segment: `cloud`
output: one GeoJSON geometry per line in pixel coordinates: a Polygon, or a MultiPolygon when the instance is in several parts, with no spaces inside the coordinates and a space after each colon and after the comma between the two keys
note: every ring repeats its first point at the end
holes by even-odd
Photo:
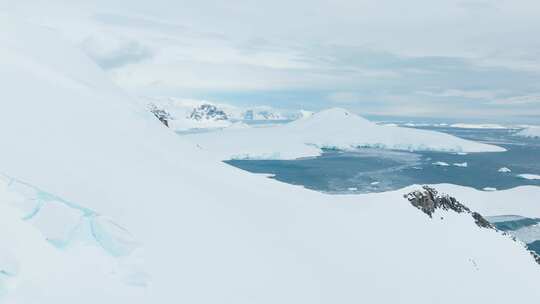
{"type": "Polygon", "coordinates": [[[514,96],[502,98],[497,99],[491,102],[491,104],[498,105],[506,105],[510,106],[521,105],[531,105],[540,104],[540,93],[536,93],[538,94],[528,95],[514,96]]]}
{"type": "Polygon", "coordinates": [[[463,8],[463,9],[476,12],[479,11],[481,12],[487,10],[495,10],[499,7],[497,5],[499,1],[461,1],[457,3],[458,7],[463,8]]]}
{"type": "Polygon", "coordinates": [[[345,104],[356,103],[360,101],[362,97],[357,93],[355,92],[332,92],[334,93],[330,93],[327,97],[328,100],[334,103],[345,104]]]}
{"type": "Polygon", "coordinates": [[[471,99],[478,99],[485,100],[494,99],[500,92],[495,91],[483,90],[466,90],[452,89],[448,89],[440,92],[420,91],[416,93],[423,95],[435,97],[455,97],[471,99]]]}
{"type": "Polygon", "coordinates": [[[13,1],[4,9],[16,11],[17,16],[56,29],[80,46],[87,54],[107,71],[118,85],[134,93],[151,92],[159,95],[172,94],[177,97],[222,100],[232,103],[277,104],[281,107],[299,107],[315,110],[341,103],[360,112],[379,113],[405,113],[428,115],[490,115],[504,112],[505,116],[540,112],[537,101],[540,79],[540,38],[530,35],[530,29],[540,27],[536,12],[540,7],[540,1],[522,0],[519,6],[510,1],[458,0],[436,1],[414,0],[409,1],[301,0],[292,2],[284,0],[256,2],[244,0],[233,0],[228,2],[173,0],[105,0],[83,1],[50,0],[46,1],[13,1]],[[507,104],[520,105],[511,108],[507,104]]]}
{"type": "Polygon", "coordinates": [[[153,57],[154,53],[147,47],[137,41],[121,39],[112,39],[109,37],[98,37],[93,36],[85,39],[80,45],[81,49],[100,66],[105,69],[113,69],[122,67],[131,64],[140,63],[153,57]]]}

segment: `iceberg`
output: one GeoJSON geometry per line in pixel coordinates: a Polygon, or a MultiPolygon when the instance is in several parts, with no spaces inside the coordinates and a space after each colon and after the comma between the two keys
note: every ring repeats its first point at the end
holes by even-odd
{"type": "Polygon", "coordinates": [[[515,135],[525,137],[536,138],[540,138],[540,126],[528,126],[516,133],[515,134],[515,135]]]}
{"type": "Polygon", "coordinates": [[[518,174],[517,177],[522,179],[531,180],[540,180],[540,175],[534,174],[518,174]]]}

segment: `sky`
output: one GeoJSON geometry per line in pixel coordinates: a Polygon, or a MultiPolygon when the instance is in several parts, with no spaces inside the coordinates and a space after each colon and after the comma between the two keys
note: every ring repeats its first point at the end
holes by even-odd
{"type": "Polygon", "coordinates": [[[81,0],[16,1],[0,0],[0,16],[9,15],[53,28],[70,40],[106,71],[113,81],[134,95],[201,99],[239,105],[268,105],[281,108],[316,110],[331,107],[343,107],[362,115],[375,115],[455,118],[466,120],[493,121],[540,122],[540,6],[540,1],[522,0],[408,1],[370,0],[253,1],[243,0],[217,1],[129,0],[81,0]]]}

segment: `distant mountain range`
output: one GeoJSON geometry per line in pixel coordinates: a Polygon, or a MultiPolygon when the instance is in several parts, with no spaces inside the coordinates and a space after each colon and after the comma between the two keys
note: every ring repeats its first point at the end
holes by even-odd
{"type": "Polygon", "coordinates": [[[233,122],[238,121],[262,121],[295,120],[301,118],[309,117],[314,112],[303,110],[298,110],[278,109],[268,106],[240,107],[228,104],[217,103],[201,100],[169,98],[143,98],[144,102],[154,104],[170,113],[173,120],[192,119],[198,121],[209,120],[228,120],[233,122]]]}

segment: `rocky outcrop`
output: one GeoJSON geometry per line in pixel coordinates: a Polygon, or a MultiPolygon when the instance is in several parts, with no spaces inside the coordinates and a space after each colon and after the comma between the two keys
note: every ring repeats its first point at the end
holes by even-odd
{"type": "Polygon", "coordinates": [[[537,263],[540,264],[540,255],[535,252],[531,251],[529,251],[537,263]]]}
{"type": "Polygon", "coordinates": [[[476,212],[472,212],[471,216],[475,219],[475,223],[480,227],[484,228],[488,228],[495,229],[493,225],[483,217],[483,216],[476,212]]]}
{"type": "Polygon", "coordinates": [[[169,122],[172,118],[172,116],[164,109],[163,109],[152,103],[148,104],[148,110],[159,120],[166,126],[169,127],[169,122]]]}
{"type": "Polygon", "coordinates": [[[216,120],[214,121],[223,120],[228,120],[229,118],[226,113],[222,110],[218,109],[216,106],[209,104],[202,104],[193,110],[189,117],[191,119],[199,121],[202,120],[216,120]]]}
{"type": "MultiPolygon", "coordinates": [[[[445,194],[440,195],[436,189],[428,186],[423,186],[421,190],[416,190],[403,196],[415,207],[432,218],[436,210],[442,210],[447,211],[451,210],[457,213],[465,213],[470,215],[474,220],[476,225],[481,228],[492,229],[505,235],[510,235],[503,231],[500,231],[480,214],[471,210],[466,206],[459,202],[455,198],[445,194]]],[[[540,255],[529,249],[524,244],[524,247],[533,257],[538,264],[540,264],[540,255]]],[[[512,240],[517,241],[516,237],[511,237],[512,240]]]]}
{"type": "MultiPolygon", "coordinates": [[[[423,190],[417,190],[405,195],[405,196],[409,201],[412,205],[421,210],[429,216],[432,217],[433,213],[438,209],[446,210],[450,210],[454,211],[458,213],[472,213],[469,208],[459,202],[453,197],[446,195],[439,195],[437,190],[428,186],[423,186],[423,190]]],[[[486,222],[488,221],[482,218],[486,222]]]]}

